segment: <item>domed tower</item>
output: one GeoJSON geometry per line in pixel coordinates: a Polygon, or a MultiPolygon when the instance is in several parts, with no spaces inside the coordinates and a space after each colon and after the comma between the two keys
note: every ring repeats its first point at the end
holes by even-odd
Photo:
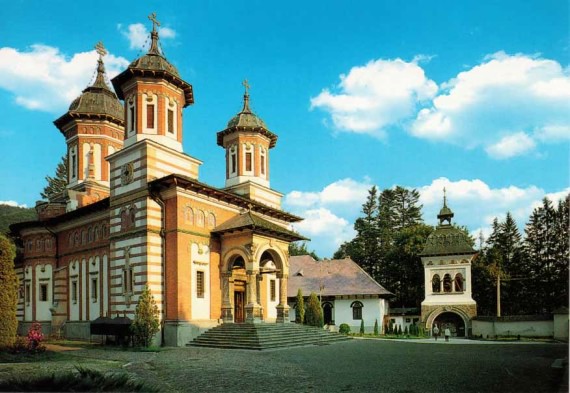
{"type": "Polygon", "coordinates": [[[108,196],[110,183],[110,168],[105,158],[122,148],[124,136],[124,118],[123,107],[115,94],[106,83],[105,70],[103,59],[106,51],[101,42],[94,47],[99,55],[96,78],[93,84],[84,89],[81,95],[73,101],[66,113],[53,122],[66,139],[68,164],[68,194],[71,199],[69,209],[80,207],[108,196]]]}
{"type": "Polygon", "coordinates": [[[469,334],[472,318],[477,315],[476,304],[472,297],[471,282],[471,264],[477,254],[466,234],[450,222],[455,215],[448,206],[444,188],[443,206],[438,215],[439,224],[427,240],[421,255],[424,271],[425,298],[421,305],[421,318],[425,328],[431,331],[434,325],[438,325],[440,331],[448,327],[454,336],[465,336],[469,334]]]}
{"type": "Polygon", "coordinates": [[[152,14],[149,18],[153,23],[153,29],[150,35],[151,41],[148,53],[132,62],[125,71],[115,77],[112,81],[119,98],[125,101],[126,136],[125,141],[125,148],[143,139],[152,140],[179,152],[182,152],[182,109],[194,103],[193,90],[190,84],[182,80],[177,69],[164,57],[159,47],[159,35],[156,27],[160,25],[156,19],[156,15],[152,14]]]}
{"type": "Polygon", "coordinates": [[[269,150],[275,146],[277,141],[277,135],[271,132],[263,121],[251,109],[249,103],[249,86],[246,79],[243,83],[245,88],[243,109],[229,121],[225,129],[217,133],[217,144],[226,150],[226,179],[225,186],[228,191],[245,196],[275,208],[280,208],[282,194],[270,189],[269,174],[269,150]]]}

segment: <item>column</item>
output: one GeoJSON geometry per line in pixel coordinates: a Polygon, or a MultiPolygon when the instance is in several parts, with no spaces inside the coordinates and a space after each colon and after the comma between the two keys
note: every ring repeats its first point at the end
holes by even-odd
{"type": "Polygon", "coordinates": [[[246,298],[247,303],[245,307],[246,315],[246,323],[257,323],[261,321],[261,308],[257,300],[257,280],[258,272],[249,270],[247,272],[247,300],[246,298]]]}
{"type": "Polygon", "coordinates": [[[284,323],[289,322],[289,307],[287,303],[287,295],[288,275],[283,274],[280,278],[279,285],[279,294],[280,302],[278,306],[276,307],[277,311],[277,316],[276,323],[284,323]]]}
{"type": "Polygon", "coordinates": [[[233,323],[233,315],[232,304],[230,298],[230,289],[229,287],[230,283],[231,273],[223,273],[222,276],[222,319],[224,323],[233,323]]]}

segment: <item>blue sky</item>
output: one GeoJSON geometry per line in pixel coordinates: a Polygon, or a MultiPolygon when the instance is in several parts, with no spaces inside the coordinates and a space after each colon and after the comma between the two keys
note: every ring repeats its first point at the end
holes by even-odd
{"type": "Polygon", "coordinates": [[[271,186],[284,194],[284,208],[307,219],[296,228],[313,240],[308,246],[322,256],[331,256],[340,243],[353,237],[352,224],[371,185],[383,188],[399,185],[420,189],[426,223],[435,224],[444,186],[459,223],[467,225],[471,232],[486,231],[493,218],[511,211],[521,226],[544,195],[556,199],[569,192],[570,89],[568,1],[407,1],[402,5],[389,1],[290,1],[277,5],[268,1],[228,2],[190,1],[175,5],[154,1],[101,2],[87,8],[82,2],[54,1],[46,8],[45,2],[17,0],[3,4],[4,23],[0,25],[0,177],[0,202],[32,206],[65,150],[65,141],[52,123],[91,80],[96,66],[95,43],[102,40],[110,53],[104,60],[111,77],[140,55],[150,24],[146,16],[154,11],[161,23],[161,42],[166,56],[194,88],[195,104],[184,111],[184,152],[204,161],[199,180],[221,188],[224,182],[224,151],[216,145],[215,135],[241,107],[243,78],[250,80],[252,108],[280,138],[271,153],[271,186]]]}

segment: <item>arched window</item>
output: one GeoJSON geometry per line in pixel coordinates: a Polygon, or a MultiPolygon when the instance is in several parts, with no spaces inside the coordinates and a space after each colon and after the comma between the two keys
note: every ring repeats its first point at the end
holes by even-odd
{"type": "Polygon", "coordinates": [[[196,214],[196,226],[200,227],[204,227],[205,216],[203,211],[199,210],[198,210],[196,214]]]}
{"type": "Polygon", "coordinates": [[[128,221],[129,227],[134,227],[136,223],[136,207],[134,204],[129,210],[129,223],[128,221]]]}
{"type": "Polygon", "coordinates": [[[123,208],[121,211],[120,215],[121,219],[121,230],[126,230],[128,227],[128,212],[126,208],[123,208]]]}
{"type": "Polygon", "coordinates": [[[444,292],[448,293],[452,291],[452,283],[450,274],[445,274],[443,281],[443,288],[444,292]]]}
{"type": "Polygon", "coordinates": [[[94,232],[93,227],[89,227],[88,232],[88,240],[89,242],[93,242],[94,238],[94,232]]]}
{"type": "Polygon", "coordinates": [[[100,239],[101,235],[101,231],[99,226],[96,226],[94,230],[94,240],[97,241],[100,239]]]}
{"type": "Polygon", "coordinates": [[[455,292],[463,292],[464,290],[464,281],[463,277],[461,273],[457,273],[454,280],[455,292]]]}
{"type": "Polygon", "coordinates": [[[73,233],[70,233],[69,235],[68,244],[69,242],[69,247],[73,247],[74,243],[73,233]]]}
{"type": "Polygon", "coordinates": [[[216,219],[214,214],[213,213],[209,213],[207,222],[208,228],[214,228],[216,225],[216,219]]]}
{"type": "Polygon", "coordinates": [[[184,219],[187,224],[192,225],[194,224],[194,213],[191,207],[187,206],[186,206],[184,210],[184,219]]]}
{"type": "Polygon", "coordinates": [[[361,302],[357,301],[356,301],[351,304],[351,305],[353,316],[353,320],[362,320],[362,311],[363,305],[361,302]]]}
{"type": "Polygon", "coordinates": [[[323,304],[323,311],[324,323],[327,324],[331,324],[333,321],[333,306],[330,302],[326,302],[324,303],[323,304]]]}
{"type": "Polygon", "coordinates": [[[437,274],[435,274],[432,279],[432,292],[435,293],[439,293],[440,291],[440,281],[441,283],[440,276],[437,274]]]}

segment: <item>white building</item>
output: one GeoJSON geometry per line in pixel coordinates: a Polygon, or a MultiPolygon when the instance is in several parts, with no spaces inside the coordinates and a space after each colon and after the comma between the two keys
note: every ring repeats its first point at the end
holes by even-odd
{"type": "Polygon", "coordinates": [[[316,261],[310,255],[292,256],[289,260],[288,303],[290,307],[290,320],[295,321],[296,294],[300,288],[305,299],[313,292],[320,296],[324,314],[324,320],[326,325],[333,325],[337,328],[344,323],[348,324],[353,332],[358,332],[363,319],[366,332],[372,332],[376,321],[378,321],[379,332],[382,332],[384,318],[388,311],[388,299],[394,295],[380,285],[353,261],[349,258],[337,260],[328,260],[316,261]]]}

